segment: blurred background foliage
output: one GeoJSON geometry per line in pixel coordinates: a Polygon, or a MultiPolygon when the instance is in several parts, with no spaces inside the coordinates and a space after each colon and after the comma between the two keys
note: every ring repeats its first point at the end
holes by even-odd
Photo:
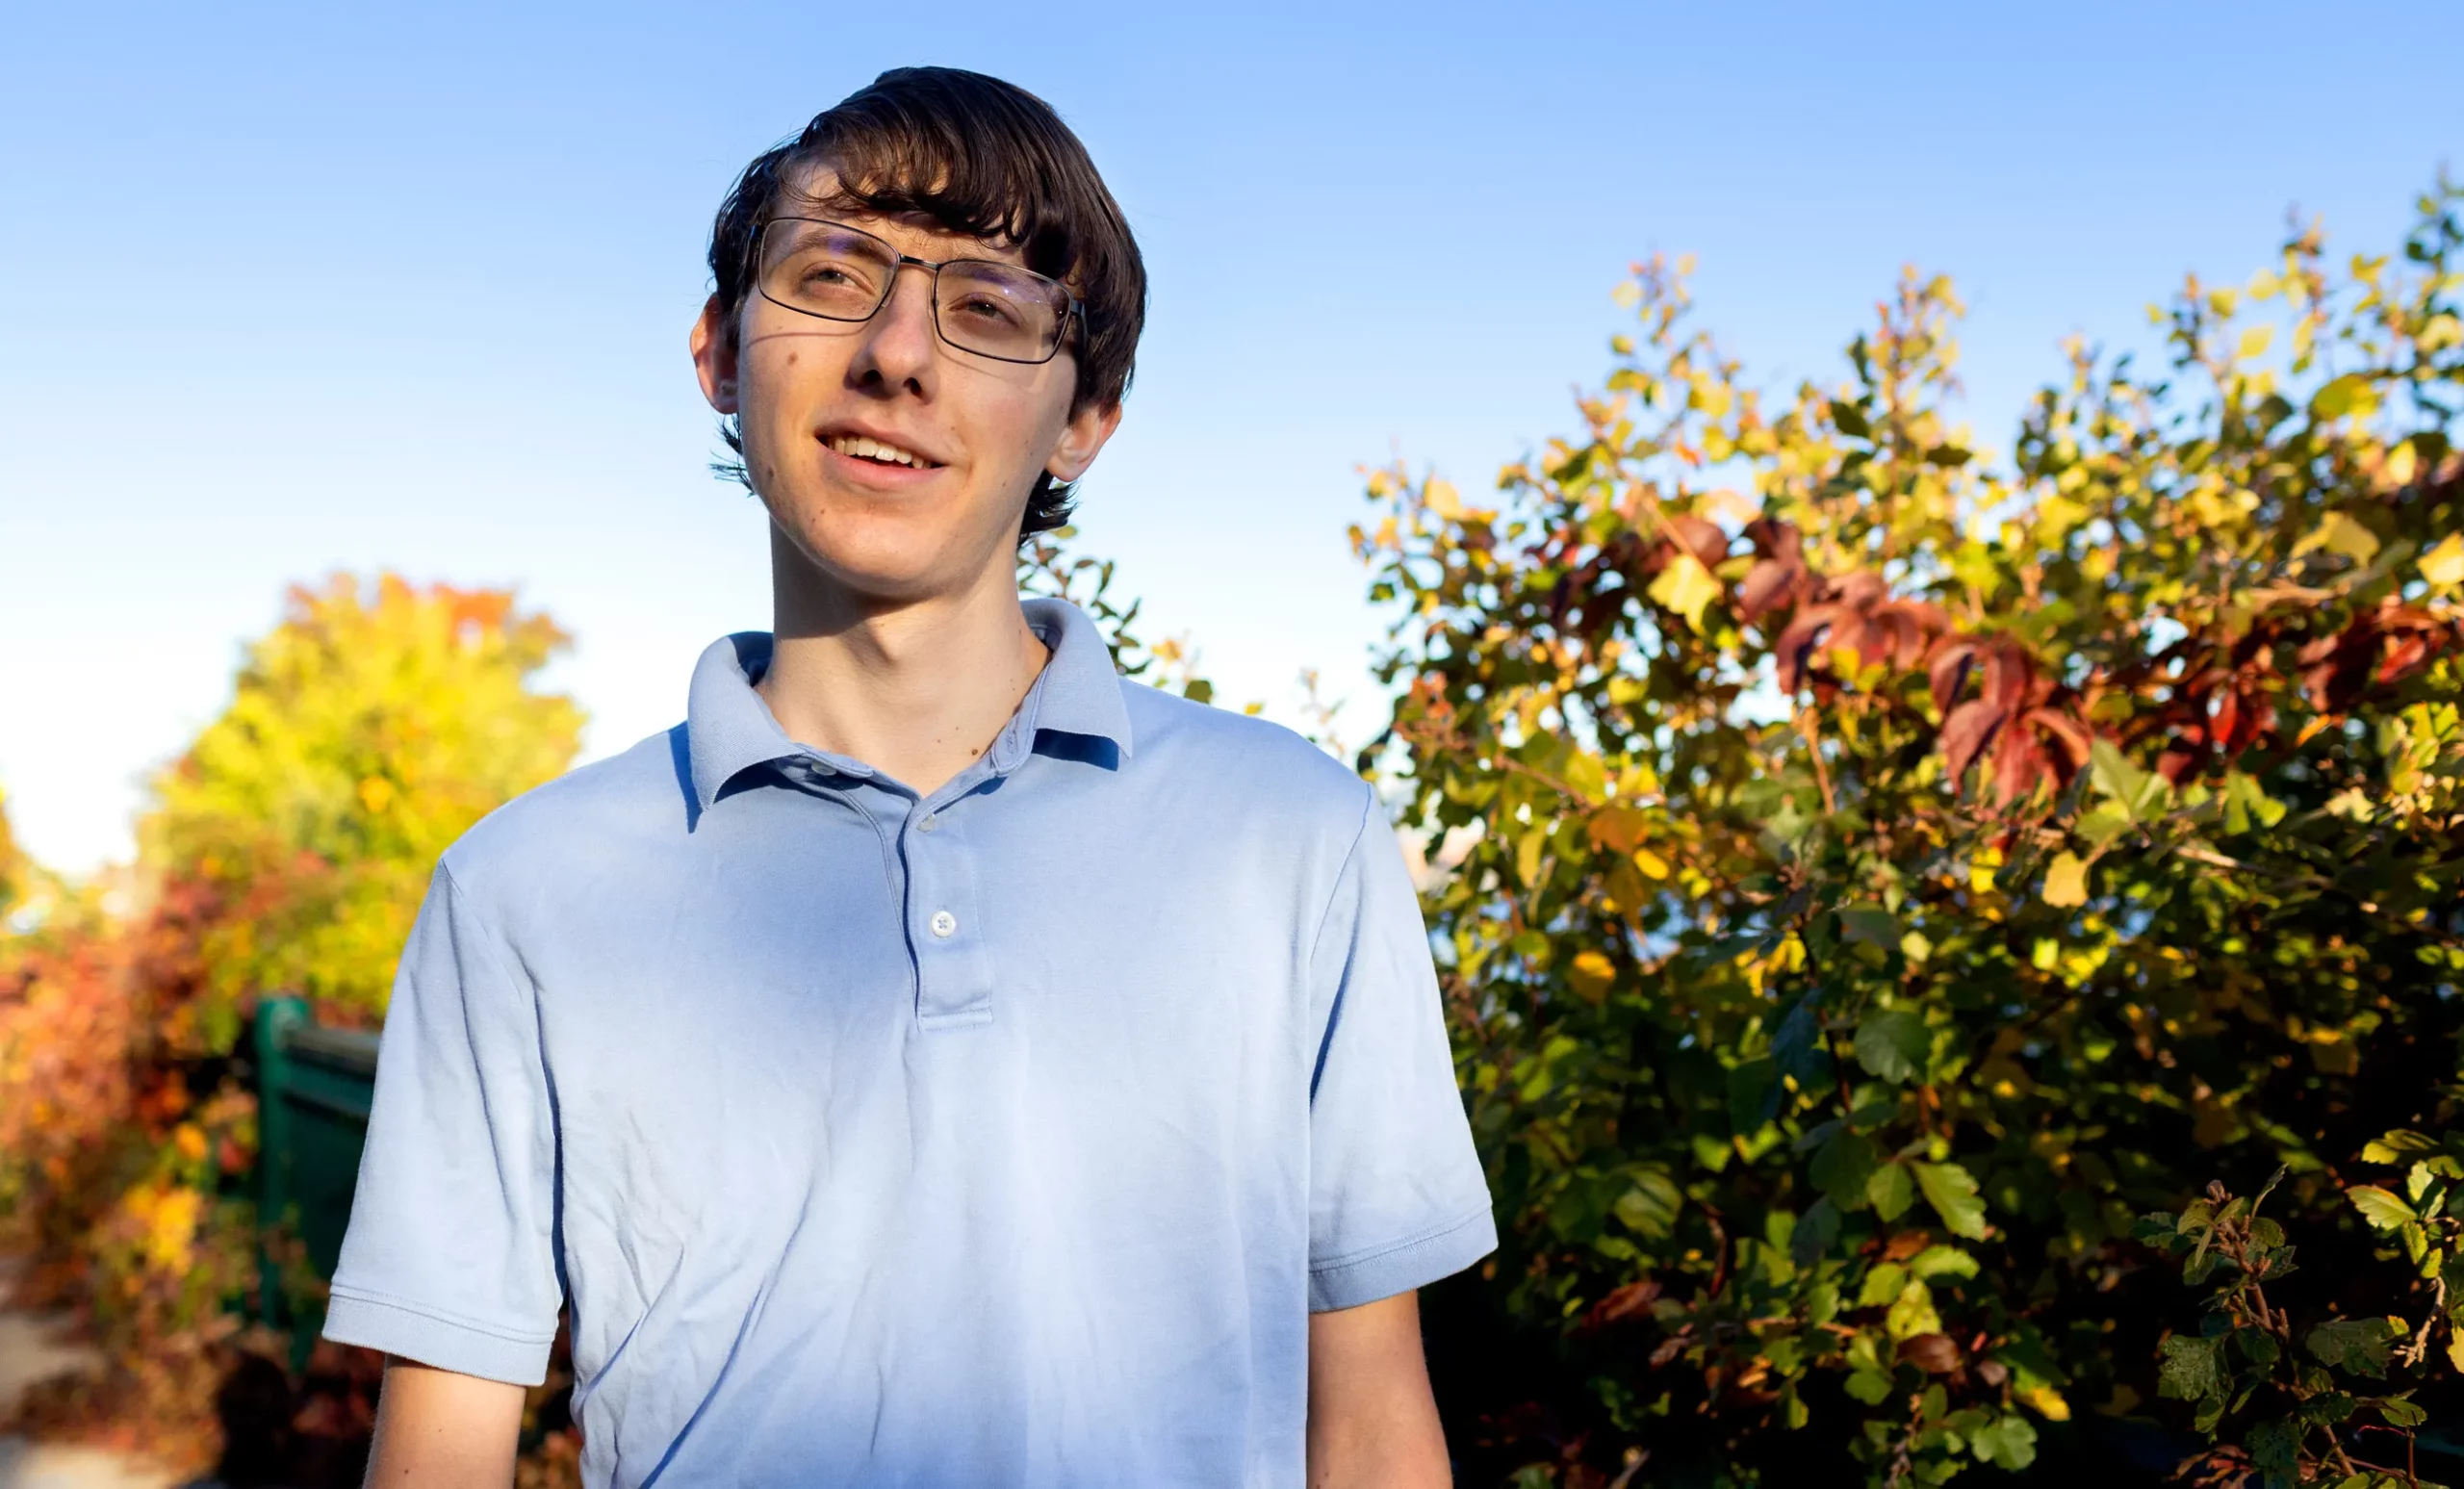
{"type": "MultiPolygon", "coordinates": [[[[1849,347],[1845,381],[1763,389],[1695,325],[1682,265],[1644,264],[1619,294],[1636,319],[1578,424],[1475,500],[1435,475],[1374,471],[1356,547],[1393,617],[1393,724],[1359,756],[1428,859],[1425,899],[1464,1083],[1506,1239],[1496,1259],[1427,1296],[1430,1350],[1467,1484],[1937,1484],[1964,1472],[2050,1481],[2430,1482],[2457,1413],[2458,1040],[2464,1037],[2464,465],[2453,444],[2464,389],[2457,192],[2438,190],[2399,253],[2334,260],[2314,229],[2246,283],[2188,286],[2154,317],[2168,353],[2149,368],[2078,345],[2003,455],[1952,423],[1959,303],[1947,280],[1910,273],[1849,347]]],[[[0,836],[0,1200],[42,1296],[84,1311],[108,1369],[36,1398],[36,1425],[120,1439],[198,1466],[228,1450],[222,1425],[253,1413],[341,1483],[367,1426],[371,1363],[321,1352],[304,1373],[249,1330],[255,1114],[239,1038],[258,994],[301,991],[328,1023],[372,1023],[435,856],[489,809],[571,763],[581,716],[539,679],[566,638],[509,596],[382,578],[298,591],[243,665],[230,705],[157,780],[137,863],[86,884],[50,877],[0,836]]],[[[1087,607],[1129,676],[1211,700],[1187,642],[1142,643],[1110,567],[1048,538],[1021,554],[1020,587],[1087,607]]],[[[539,1399],[522,1483],[572,1482],[574,1438],[557,1400],[539,1399]]]]}
{"type": "Polygon", "coordinates": [[[537,676],[567,640],[545,617],[518,610],[509,592],[413,585],[388,574],[368,584],[346,577],[290,594],[280,623],[248,649],[228,706],[155,781],[134,865],[80,886],[21,867],[0,934],[0,1202],[17,1245],[33,1249],[32,1300],[75,1305],[103,1348],[105,1371],[38,1391],[25,1409],[35,1428],[118,1441],[193,1469],[216,1461],[233,1381],[251,1382],[310,1459],[334,1460],[319,1445],[365,1433],[368,1370],[321,1358],[333,1391],[295,1391],[280,1340],[251,1336],[242,1322],[256,1313],[255,1093],[241,1065],[244,1021],[261,992],[299,991],[328,1023],[370,1025],[381,1016],[398,951],[440,851],[499,803],[565,770],[577,750],[581,714],[569,699],[538,690],[537,676]]]}

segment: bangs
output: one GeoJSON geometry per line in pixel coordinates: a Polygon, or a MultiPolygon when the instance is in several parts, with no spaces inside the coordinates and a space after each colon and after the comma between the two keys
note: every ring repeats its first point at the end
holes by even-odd
{"type": "Polygon", "coordinates": [[[890,129],[830,131],[847,138],[799,143],[791,159],[792,181],[782,195],[811,210],[922,218],[948,232],[1019,250],[1029,269],[1068,283],[1077,265],[1069,223],[1053,211],[1051,184],[1014,150],[986,150],[931,120],[898,119],[890,129]],[[834,179],[833,189],[817,193],[805,189],[825,174],[834,179]]]}

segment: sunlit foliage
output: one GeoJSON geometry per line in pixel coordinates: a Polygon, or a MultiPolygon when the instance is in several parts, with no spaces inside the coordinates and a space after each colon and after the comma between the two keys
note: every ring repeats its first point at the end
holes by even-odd
{"type": "Polygon", "coordinates": [[[538,672],[566,642],[546,617],[519,612],[506,592],[414,586],[390,576],[293,591],[279,625],[250,648],[229,706],[156,781],[136,866],[74,886],[21,865],[0,926],[0,1211],[39,1251],[47,1291],[90,1317],[109,1364],[101,1378],[64,1383],[37,1399],[36,1417],[61,1429],[133,1434],[156,1454],[200,1464],[214,1450],[213,1399],[256,1285],[257,1218],[247,1183],[257,1145],[254,1094],[231,1058],[256,998],[294,989],[317,999],[327,1021],[370,1021],[381,1014],[401,944],[439,853],[489,809],[564,769],[575,752],[581,716],[568,699],[537,690],[538,672]]]}
{"type": "Polygon", "coordinates": [[[1385,672],[1402,690],[1383,757],[1447,872],[1426,893],[1463,1077],[1507,1237],[1490,1277],[1464,1447],[1529,1482],[1937,1483],[1962,1471],[2099,1464],[2118,1421],[2239,1434],[2304,1408],[2269,1390],[2199,1423],[2157,1397],[2161,1338],[2200,1324],[2163,1256],[2132,1236],[2143,1213],[2180,1210],[2218,1178],[2247,1194],[2286,1167],[2270,1213],[2302,1246],[2303,1272],[2268,1288],[2305,1330],[2335,1318],[2387,1317],[2434,1337],[2404,1370],[2456,1405],[2450,1296],[2413,1239],[2379,1235],[2348,1199],[2365,1146],[2391,1130],[2455,1132],[2464,996],[2464,466],[2453,445],[2464,401],[2464,193],[2433,193],[2400,256],[2333,262],[2314,230],[2245,285],[2190,284],[2155,316],[2159,367],[2077,347],[1999,461],[1950,418],[1959,304],[1948,281],[1911,272],[1848,351],[1846,381],[1769,394],[1695,326],[1681,265],[1645,264],[1620,295],[1637,317],[1578,433],[1505,470],[1492,498],[1397,467],[1371,479],[1381,515],[1355,537],[1397,621],[1385,672]]]}
{"type": "Polygon", "coordinates": [[[438,856],[487,810],[563,771],[577,750],[581,714],[567,697],[535,691],[533,678],[568,641],[546,616],[517,612],[509,592],[414,586],[389,575],[370,585],[340,576],[321,590],[295,589],[281,624],[252,647],[228,707],[154,783],[158,805],[141,826],[143,860],[170,881],[193,886],[211,902],[195,911],[199,1038],[227,1048],[242,1002],[262,991],[293,990],[322,1003],[321,1017],[368,1019],[382,1013],[400,948],[438,856]]]}

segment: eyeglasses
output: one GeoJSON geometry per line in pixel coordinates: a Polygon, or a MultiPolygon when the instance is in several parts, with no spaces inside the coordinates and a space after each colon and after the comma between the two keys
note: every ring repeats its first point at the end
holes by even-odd
{"type": "Polygon", "coordinates": [[[1058,281],[1001,261],[964,258],[937,263],[901,253],[886,242],[860,229],[822,219],[778,218],[763,225],[757,248],[756,282],[763,297],[787,309],[827,320],[850,322],[867,321],[887,302],[901,270],[910,265],[931,271],[934,322],[937,336],[954,347],[1006,363],[1040,364],[1051,360],[1065,344],[1072,321],[1084,322],[1083,303],[1058,281]]]}

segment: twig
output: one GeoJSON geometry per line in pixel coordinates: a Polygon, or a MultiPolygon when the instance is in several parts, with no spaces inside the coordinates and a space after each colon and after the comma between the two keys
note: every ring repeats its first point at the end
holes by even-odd
{"type": "Polygon", "coordinates": [[[1820,733],[1814,711],[1810,706],[1799,709],[1798,726],[1808,742],[1812,767],[1827,816],[1836,813],[1836,805],[1822,751],[1820,733]]]}

